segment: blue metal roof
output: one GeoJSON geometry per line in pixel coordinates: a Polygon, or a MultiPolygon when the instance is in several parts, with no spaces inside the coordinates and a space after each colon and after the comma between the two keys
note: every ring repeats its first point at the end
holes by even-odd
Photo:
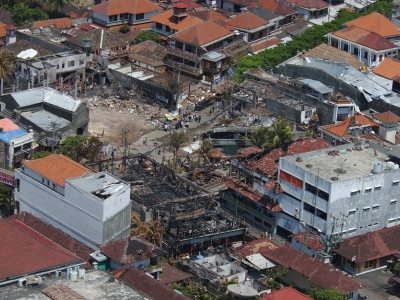
{"type": "Polygon", "coordinates": [[[23,135],[28,133],[26,131],[20,128],[19,129],[11,131],[7,131],[7,132],[0,133],[0,140],[6,143],[7,144],[9,144],[11,140],[15,138],[23,135]]]}

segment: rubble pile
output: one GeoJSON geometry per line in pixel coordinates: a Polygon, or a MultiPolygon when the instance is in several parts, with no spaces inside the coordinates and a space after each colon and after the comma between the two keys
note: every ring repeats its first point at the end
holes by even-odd
{"type": "Polygon", "coordinates": [[[97,96],[84,98],[83,102],[87,103],[89,109],[94,109],[94,107],[102,107],[107,110],[116,110],[120,112],[124,112],[133,115],[139,115],[148,119],[155,119],[160,117],[159,108],[158,106],[153,106],[149,104],[146,104],[145,100],[141,100],[137,101],[130,98],[126,98],[116,95],[109,95],[111,96],[101,97],[97,96]]]}

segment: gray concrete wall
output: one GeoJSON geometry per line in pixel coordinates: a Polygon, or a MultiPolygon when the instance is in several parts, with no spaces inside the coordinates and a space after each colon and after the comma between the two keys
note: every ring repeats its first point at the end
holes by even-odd
{"type": "Polygon", "coordinates": [[[364,95],[357,89],[351,86],[339,79],[330,75],[322,70],[314,68],[309,67],[287,64],[285,65],[280,65],[276,72],[292,78],[304,77],[320,81],[326,85],[330,86],[334,88],[335,92],[339,92],[345,96],[350,97],[360,108],[360,110],[364,110],[368,109],[368,103],[365,99],[364,95]]]}
{"type": "Polygon", "coordinates": [[[301,118],[301,111],[287,105],[277,100],[269,98],[264,98],[265,108],[269,111],[275,114],[283,117],[288,119],[289,120],[297,123],[300,124],[302,123],[301,118]]]}

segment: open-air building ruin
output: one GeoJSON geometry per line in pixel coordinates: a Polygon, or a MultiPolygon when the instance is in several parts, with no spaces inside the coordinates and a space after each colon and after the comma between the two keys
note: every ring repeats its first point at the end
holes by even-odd
{"type": "MultiPolygon", "coordinates": [[[[222,209],[219,204],[209,192],[201,187],[179,176],[171,169],[158,163],[151,158],[141,154],[135,154],[126,158],[127,166],[125,171],[118,175],[126,182],[130,182],[131,190],[132,209],[140,213],[141,217],[147,221],[159,219],[162,223],[163,231],[162,238],[163,248],[171,254],[193,253],[193,252],[217,247],[226,249],[231,242],[243,240],[246,232],[246,226],[239,220],[222,209]]],[[[102,164],[95,163],[90,166],[97,167],[102,164]]]]}

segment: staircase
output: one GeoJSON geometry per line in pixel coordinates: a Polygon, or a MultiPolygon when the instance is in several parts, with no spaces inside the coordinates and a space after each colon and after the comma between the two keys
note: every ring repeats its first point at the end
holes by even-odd
{"type": "Polygon", "coordinates": [[[114,81],[115,79],[115,78],[113,74],[108,70],[110,69],[107,69],[106,72],[106,76],[110,82],[111,85],[114,81]]]}

